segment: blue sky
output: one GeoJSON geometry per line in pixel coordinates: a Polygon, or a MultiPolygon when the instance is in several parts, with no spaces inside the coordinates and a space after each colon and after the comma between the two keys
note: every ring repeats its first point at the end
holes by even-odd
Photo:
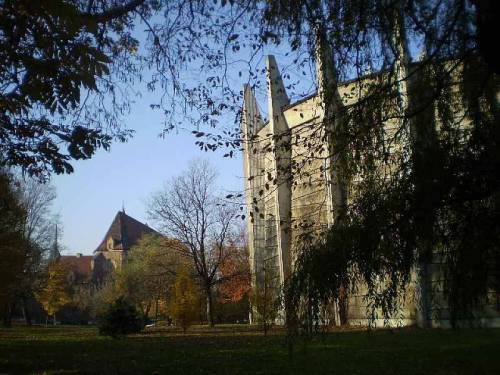
{"type": "Polygon", "coordinates": [[[162,115],[150,109],[149,104],[154,101],[154,94],[146,93],[133,106],[131,113],[125,117],[125,126],[135,130],[135,136],[126,143],[115,143],[109,152],[101,150],[90,160],[75,162],[75,172],[69,175],[53,176],[52,181],[57,190],[57,198],[54,205],[54,212],[60,214],[63,227],[62,243],[65,249],[62,253],[71,254],[76,253],[91,254],[101,241],[113,218],[124,202],[126,213],[143,222],[147,222],[146,201],[151,193],[161,188],[166,180],[184,171],[191,160],[201,157],[209,159],[219,172],[219,184],[224,191],[243,190],[243,166],[240,154],[231,159],[222,157],[223,152],[202,152],[195,145],[193,135],[185,131],[173,132],[163,138],[157,137],[162,129],[162,115]]]}
{"type": "MultiPolygon", "coordinates": [[[[164,120],[161,111],[153,111],[149,105],[158,102],[163,93],[147,91],[144,82],[133,88],[141,93],[141,97],[136,98],[130,113],[124,117],[124,127],[135,130],[134,136],[126,143],[114,143],[109,152],[100,149],[90,160],[74,162],[75,172],[69,175],[52,176],[52,183],[57,189],[57,198],[54,205],[54,213],[59,214],[63,227],[62,243],[66,253],[71,254],[79,252],[89,255],[98,246],[116,213],[124,206],[127,214],[143,222],[147,222],[146,201],[151,194],[159,189],[171,178],[183,172],[192,160],[200,157],[208,159],[219,172],[219,185],[226,194],[243,191],[243,163],[239,152],[232,158],[223,158],[224,149],[213,152],[202,152],[195,144],[196,138],[191,134],[192,126],[184,121],[183,126],[186,130],[173,131],[162,138],[158,137],[163,129],[164,120]]],[[[267,45],[254,61],[254,68],[264,69],[265,64],[264,57],[267,53],[275,55],[286,85],[295,83],[295,89],[288,92],[290,99],[294,101],[314,91],[315,87],[313,64],[298,68],[293,59],[297,57],[299,61],[306,58],[297,51],[297,55],[289,54],[290,48],[284,40],[279,46],[267,45]]],[[[233,90],[240,90],[249,80],[247,61],[252,52],[244,47],[238,52],[234,54],[232,63],[227,63],[231,71],[226,72],[233,90]]],[[[265,81],[265,74],[261,69],[256,78],[261,82],[255,93],[262,113],[266,117],[267,107],[265,81]]],[[[182,68],[181,79],[194,82],[205,79],[195,64],[188,69],[182,68]]],[[[139,23],[136,36],[140,42],[140,52],[144,47],[145,37],[144,26],[139,23]]],[[[221,128],[234,126],[232,118],[226,116],[221,119],[221,128]]],[[[245,33],[245,25],[241,23],[242,30],[234,29],[236,33],[245,33]]],[[[216,75],[221,72],[208,72],[216,75]]]]}
{"type": "MultiPolygon", "coordinates": [[[[150,104],[157,103],[161,93],[157,91],[150,93],[143,85],[134,88],[141,92],[141,97],[136,99],[130,114],[124,117],[124,127],[136,130],[133,138],[126,143],[114,143],[109,152],[100,149],[90,160],[74,162],[75,172],[69,175],[53,176],[52,181],[57,190],[57,198],[54,205],[54,212],[59,214],[63,227],[61,242],[64,248],[63,253],[68,254],[81,253],[90,255],[99,244],[117,212],[122,209],[122,201],[127,214],[147,224],[146,201],[150,195],[161,188],[170,178],[183,172],[192,160],[200,157],[208,159],[219,172],[219,185],[224,193],[242,192],[243,188],[243,163],[239,152],[232,158],[224,158],[225,149],[214,152],[202,152],[195,144],[196,138],[192,135],[190,123],[182,125],[189,130],[173,131],[163,138],[158,137],[163,129],[163,119],[161,111],[152,111],[150,104]]],[[[314,80],[295,70],[292,58],[285,53],[289,50],[284,43],[278,47],[268,46],[262,55],[275,54],[282,73],[286,70],[291,76],[284,82],[301,80],[301,95],[307,94],[314,80]]],[[[244,62],[233,66],[229,75],[235,90],[241,89],[248,78],[248,68],[240,77],[239,72],[246,66],[244,62]]],[[[267,112],[267,104],[264,85],[256,93],[263,115],[267,112]]],[[[230,118],[226,116],[221,119],[221,128],[234,126],[234,117],[230,118]]],[[[203,79],[197,72],[185,70],[187,79],[203,79]]],[[[256,62],[258,67],[264,68],[265,62],[262,57],[256,62]]],[[[234,58],[242,59],[241,55],[247,55],[250,51],[242,51],[234,58]]],[[[259,74],[259,79],[265,83],[265,73],[259,74]]],[[[291,95],[293,100],[297,99],[297,95],[291,95]]],[[[143,42],[144,34],[138,38],[143,42]]]]}

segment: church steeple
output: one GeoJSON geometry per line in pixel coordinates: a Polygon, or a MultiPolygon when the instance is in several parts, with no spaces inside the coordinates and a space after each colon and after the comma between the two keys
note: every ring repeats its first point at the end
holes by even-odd
{"type": "Polygon", "coordinates": [[[49,256],[49,261],[52,262],[58,261],[61,256],[59,248],[58,228],[58,224],[56,224],[55,227],[55,231],[54,240],[49,256]]]}

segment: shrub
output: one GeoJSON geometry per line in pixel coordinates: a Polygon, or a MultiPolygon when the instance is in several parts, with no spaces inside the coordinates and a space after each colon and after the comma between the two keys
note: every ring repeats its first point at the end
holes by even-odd
{"type": "Polygon", "coordinates": [[[134,305],[130,304],[124,297],[120,297],[101,314],[98,320],[99,330],[99,334],[115,337],[140,332],[143,327],[141,318],[134,305]]]}

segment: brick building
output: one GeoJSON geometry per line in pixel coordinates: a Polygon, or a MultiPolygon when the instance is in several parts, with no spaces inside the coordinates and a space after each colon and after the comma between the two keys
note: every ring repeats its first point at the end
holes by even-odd
{"type": "Polygon", "coordinates": [[[80,254],[64,256],[59,256],[59,261],[65,265],[73,282],[82,284],[94,282],[98,284],[102,282],[116,269],[120,269],[127,256],[131,248],[136,245],[145,234],[159,234],[158,232],[128,215],[127,215],[124,210],[117,213],[99,246],[94,251],[94,255],[84,255],[80,254]]]}

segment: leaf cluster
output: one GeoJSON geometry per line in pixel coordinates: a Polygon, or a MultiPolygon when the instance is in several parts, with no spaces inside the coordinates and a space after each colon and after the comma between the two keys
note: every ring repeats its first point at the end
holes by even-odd
{"type": "MultiPolygon", "coordinates": [[[[69,173],[73,171],[70,160],[89,159],[99,147],[108,149],[113,139],[125,140],[131,133],[119,129],[105,128],[104,119],[110,126],[115,120],[116,114],[123,109],[115,100],[112,71],[124,59],[129,59],[126,48],[134,48],[136,42],[121,25],[127,25],[130,15],[120,13],[118,8],[115,15],[104,16],[93,10],[103,6],[104,2],[70,1],[61,0],[57,1],[6,1],[2,3],[0,14],[0,83],[0,101],[1,115],[0,145],[3,156],[2,164],[19,166],[31,174],[45,176],[51,173],[69,173]],[[109,103],[110,110],[102,106],[91,104],[92,99],[107,93],[114,103],[109,103]]],[[[133,75],[131,64],[128,72],[133,75]]]]}

